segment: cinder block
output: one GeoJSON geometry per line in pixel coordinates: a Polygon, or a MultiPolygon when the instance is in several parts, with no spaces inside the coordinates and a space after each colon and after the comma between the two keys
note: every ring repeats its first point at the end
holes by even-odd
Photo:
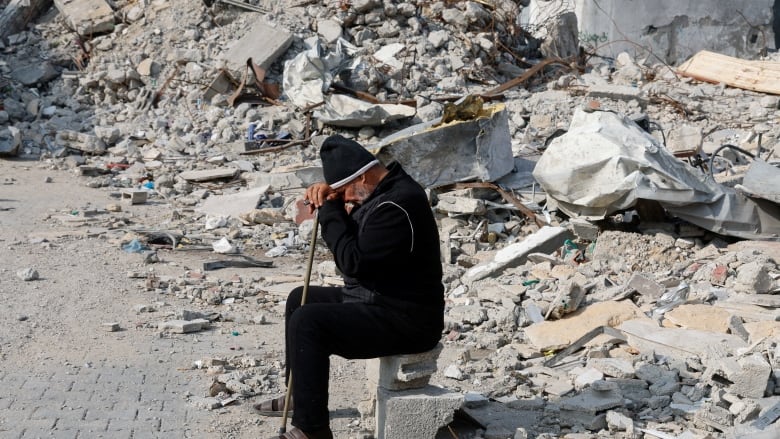
{"type": "Polygon", "coordinates": [[[440,343],[433,349],[424,353],[390,356],[367,360],[366,372],[369,383],[369,388],[378,387],[390,390],[404,390],[422,388],[427,385],[432,374],[436,372],[437,368],[436,361],[444,346],[440,343]]]}
{"type": "Polygon", "coordinates": [[[422,389],[399,391],[379,389],[376,414],[376,439],[391,439],[434,438],[438,429],[447,425],[453,420],[454,412],[462,406],[464,399],[463,395],[435,386],[427,386],[422,389]]]}
{"type": "Polygon", "coordinates": [[[134,205],[137,204],[144,204],[147,200],[148,196],[148,192],[143,190],[123,190],[121,194],[122,196],[122,201],[128,204],[134,205]]]}
{"type": "Polygon", "coordinates": [[[742,357],[738,359],[730,358],[725,358],[721,359],[710,369],[705,372],[704,379],[709,378],[715,375],[721,376],[731,382],[727,390],[731,393],[744,397],[755,398],[762,398],[767,388],[768,381],[772,372],[772,368],[762,355],[755,353],[754,354],[742,357]]]}

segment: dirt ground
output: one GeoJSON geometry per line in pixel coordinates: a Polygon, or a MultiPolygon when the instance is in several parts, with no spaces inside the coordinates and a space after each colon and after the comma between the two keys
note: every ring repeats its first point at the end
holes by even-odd
{"type": "MultiPolygon", "coordinates": [[[[155,323],[173,318],[166,316],[178,308],[198,309],[186,300],[142,289],[143,279],[128,279],[128,273],[154,270],[160,276],[181,276],[184,271],[198,268],[205,257],[202,253],[159,251],[161,262],[145,266],[138,254],[125,253],[112,238],[126,233],[117,217],[131,222],[125,228],[164,224],[171,215],[171,207],[160,200],[141,205],[123,205],[123,211],[96,224],[64,223],[62,215],[104,208],[108,204],[120,202],[105,189],[89,189],[82,178],[67,171],[51,169],[44,162],[18,160],[0,160],[0,243],[3,247],[0,283],[0,297],[5,311],[0,315],[0,383],[5,383],[0,408],[0,437],[103,437],[107,435],[125,437],[269,437],[280,428],[277,418],[261,418],[251,413],[251,404],[271,395],[260,396],[213,411],[196,408],[186,400],[189,395],[206,396],[211,380],[202,370],[194,370],[189,366],[198,359],[245,354],[271,362],[283,359],[282,305],[263,309],[269,323],[261,325],[221,321],[209,330],[193,334],[165,334],[156,329],[155,323]],[[23,281],[16,272],[33,267],[41,277],[36,281],[23,281]],[[136,313],[135,305],[152,303],[155,313],[136,313]],[[109,333],[100,325],[118,321],[122,330],[109,333]],[[119,407],[130,413],[117,417],[119,407]]],[[[333,358],[330,402],[332,425],[336,437],[358,437],[360,418],[356,406],[365,395],[364,362],[333,358]]],[[[262,276],[303,277],[305,256],[274,259],[275,268],[226,269],[208,274],[221,278],[262,276]]],[[[215,307],[221,312],[253,313],[258,306],[251,301],[215,307]]]]}

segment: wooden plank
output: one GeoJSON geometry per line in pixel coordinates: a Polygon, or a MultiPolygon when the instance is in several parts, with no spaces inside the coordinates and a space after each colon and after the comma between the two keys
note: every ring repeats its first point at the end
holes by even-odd
{"type": "Polygon", "coordinates": [[[677,68],[678,73],[702,81],[714,83],[724,83],[731,86],[748,90],[774,94],[780,94],[780,62],[758,61],[745,60],[707,51],[701,51],[677,68]]]}

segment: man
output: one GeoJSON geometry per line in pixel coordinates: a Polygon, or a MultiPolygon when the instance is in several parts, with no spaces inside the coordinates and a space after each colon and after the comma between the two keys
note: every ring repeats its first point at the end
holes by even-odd
{"type": "MultiPolygon", "coordinates": [[[[304,197],[313,209],[318,209],[322,237],[331,251],[345,282],[345,287],[309,287],[305,305],[301,306],[302,287],[294,289],[288,297],[285,316],[286,364],[293,377],[291,408],[293,428],[279,437],[291,439],[329,439],[333,437],[329,427],[328,400],[329,356],[333,354],[349,359],[362,359],[393,355],[423,352],[432,349],[439,341],[442,333],[444,304],[438,230],[424,190],[396,162],[386,167],[358,143],[337,135],[325,139],[320,151],[325,181],[309,186],[304,197]]],[[[261,414],[281,416],[285,398],[280,397],[254,406],[261,414]]]]}

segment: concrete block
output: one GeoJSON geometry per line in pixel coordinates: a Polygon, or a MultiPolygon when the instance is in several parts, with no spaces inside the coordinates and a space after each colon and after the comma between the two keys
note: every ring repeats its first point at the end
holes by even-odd
{"type": "Polygon", "coordinates": [[[640,273],[634,273],[628,282],[627,287],[629,290],[633,290],[645,297],[651,299],[658,299],[665,291],[665,287],[661,285],[647,275],[640,273]]]}
{"type": "Polygon", "coordinates": [[[593,358],[588,361],[588,366],[600,371],[605,375],[614,378],[627,379],[634,378],[635,374],[635,369],[631,361],[620,358],[593,358]]]}
{"type": "Polygon", "coordinates": [[[143,190],[126,189],[121,192],[122,202],[133,205],[138,204],[142,204],[146,203],[148,195],[148,191],[143,190]]]}
{"type": "Polygon", "coordinates": [[[190,320],[192,321],[182,320],[174,320],[158,323],[158,329],[175,333],[186,333],[197,332],[210,326],[209,320],[203,319],[190,320]]]}
{"type": "Polygon", "coordinates": [[[107,323],[102,323],[101,327],[107,332],[116,332],[120,330],[120,324],[116,322],[111,322],[107,323]]]}
{"type": "Polygon", "coordinates": [[[727,409],[708,403],[703,405],[701,409],[696,412],[694,416],[694,424],[704,427],[711,427],[720,431],[724,431],[730,428],[733,424],[733,416],[727,409]]]}
{"type": "Polygon", "coordinates": [[[443,213],[462,214],[470,214],[483,215],[487,211],[484,200],[445,194],[443,194],[438,196],[438,202],[435,209],[443,213]]]}
{"type": "Polygon", "coordinates": [[[390,356],[367,360],[366,372],[370,387],[378,387],[389,390],[405,390],[421,388],[427,386],[431,376],[437,369],[437,359],[443,348],[441,342],[434,349],[422,353],[390,356]]]}
{"type": "Polygon", "coordinates": [[[573,232],[577,237],[583,240],[592,242],[597,240],[599,232],[599,227],[596,225],[584,219],[578,218],[571,218],[569,221],[573,232]]]}
{"type": "Polygon", "coordinates": [[[763,264],[756,262],[750,262],[737,268],[737,275],[734,289],[739,292],[765,294],[771,291],[774,285],[774,281],[769,274],[763,264]]]}
{"type": "Polygon", "coordinates": [[[376,415],[376,439],[393,439],[434,438],[438,429],[449,424],[453,419],[455,410],[461,408],[464,398],[462,394],[453,392],[434,386],[427,386],[422,389],[395,391],[380,389],[378,395],[376,415]]]}
{"type": "Polygon", "coordinates": [[[109,5],[105,0],[54,0],[54,4],[65,19],[69,23],[71,28],[76,30],[79,35],[91,37],[97,34],[113,31],[114,27],[114,16],[113,11],[109,5]]]}
{"type": "Polygon", "coordinates": [[[768,381],[772,372],[772,368],[763,356],[758,353],[754,353],[737,359],[733,357],[722,358],[714,362],[712,366],[705,371],[704,378],[711,378],[714,376],[719,376],[726,379],[731,383],[728,387],[729,392],[743,397],[754,398],[762,398],[766,390],[768,381]]]}
{"type": "Polygon", "coordinates": [[[544,226],[536,232],[530,235],[520,242],[509,245],[497,252],[493,260],[483,264],[480,264],[468,270],[463,277],[466,282],[473,282],[484,278],[501,271],[506,268],[519,265],[525,262],[527,257],[531,253],[540,252],[551,253],[563,245],[565,240],[573,238],[573,236],[568,229],[561,227],[544,226]]]}
{"type": "Polygon", "coordinates": [[[254,26],[250,29],[237,41],[233,44],[224,57],[229,69],[243,72],[247,59],[252,58],[254,63],[266,69],[280,56],[286,51],[293,41],[293,35],[285,29],[278,26],[275,27],[261,20],[257,20],[254,26]]]}

